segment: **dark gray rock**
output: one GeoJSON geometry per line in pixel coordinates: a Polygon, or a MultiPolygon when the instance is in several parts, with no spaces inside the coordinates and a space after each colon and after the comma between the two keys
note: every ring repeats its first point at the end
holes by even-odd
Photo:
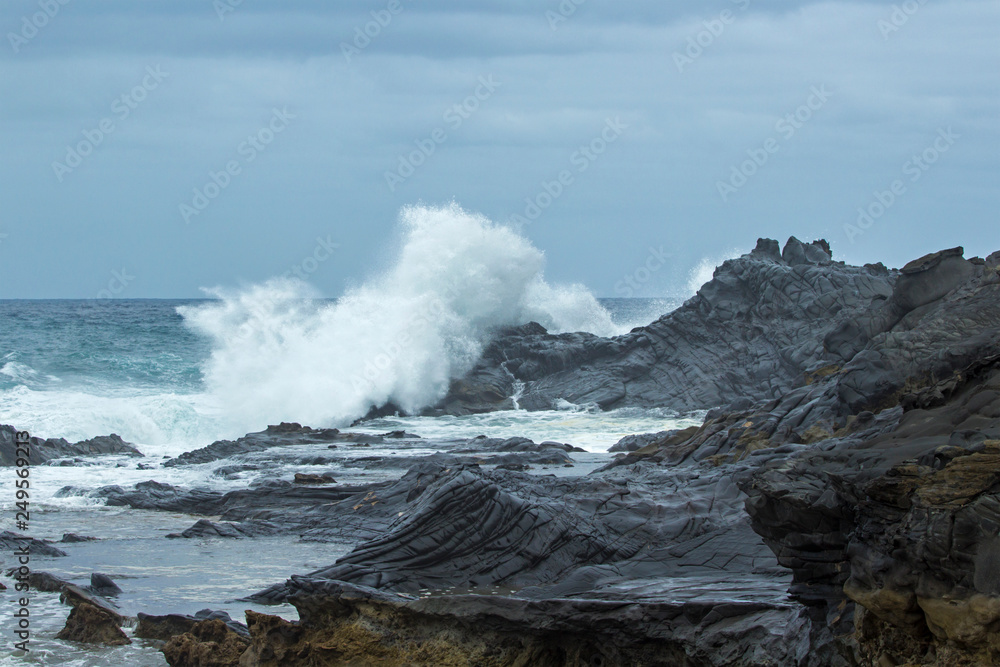
{"type": "Polygon", "coordinates": [[[27,546],[32,556],[38,556],[57,557],[66,556],[67,554],[53,545],[50,541],[27,537],[8,531],[0,532],[0,550],[4,555],[3,557],[5,561],[9,561],[13,559],[13,553],[21,549],[22,547],[27,546]]]}
{"type": "Polygon", "coordinates": [[[736,398],[757,401],[777,398],[810,382],[810,372],[844,363],[850,358],[823,344],[824,332],[845,325],[888,299],[899,274],[874,267],[854,267],[830,261],[825,241],[804,244],[793,238],[786,244],[783,258],[775,241],[761,240],[754,252],[724,263],[696,295],[675,311],[616,339],[605,339],[587,334],[549,334],[535,324],[499,332],[473,370],[455,384],[449,396],[427,414],[461,414],[506,407],[515,381],[525,384],[519,403],[525,409],[552,409],[560,398],[575,404],[595,404],[602,408],[667,406],[682,411],[724,406],[736,398]]]}
{"type": "Polygon", "coordinates": [[[640,434],[625,436],[607,451],[614,453],[621,452],[633,452],[661,439],[668,436],[673,431],[662,431],[656,433],[640,434]]]}
{"type": "Polygon", "coordinates": [[[278,534],[283,531],[276,525],[265,521],[247,521],[240,523],[216,523],[203,518],[181,533],[166,534],[166,538],[212,538],[216,537],[238,539],[278,534]]]}
{"type": "Polygon", "coordinates": [[[41,592],[60,592],[70,583],[47,572],[38,571],[34,571],[29,574],[28,579],[29,587],[33,590],[41,592]]]}
{"type": "Polygon", "coordinates": [[[92,573],[91,578],[91,583],[87,590],[96,595],[104,597],[113,597],[119,595],[122,591],[109,576],[101,573],[92,573]]]}
{"type": "MultiPolygon", "coordinates": [[[[200,449],[184,453],[163,463],[164,467],[170,467],[206,463],[222,459],[252,454],[279,447],[331,443],[344,443],[360,445],[375,443],[383,443],[387,438],[392,440],[415,439],[419,437],[399,431],[382,435],[358,433],[346,433],[334,428],[324,429],[315,429],[295,423],[283,423],[276,426],[272,425],[263,431],[249,434],[237,440],[221,440],[200,449]]],[[[224,476],[239,471],[232,466],[226,466],[224,476]]]]}
{"type": "MultiPolygon", "coordinates": [[[[73,443],[61,438],[42,439],[35,437],[30,437],[28,462],[32,465],[42,465],[52,460],[70,457],[87,457],[105,455],[123,455],[139,457],[143,456],[134,446],[125,442],[117,435],[111,434],[73,443]]],[[[17,460],[15,442],[16,428],[8,425],[0,425],[0,465],[13,466],[17,460]]]]}
{"type": "Polygon", "coordinates": [[[97,538],[93,537],[79,535],[75,533],[64,533],[60,541],[62,543],[78,543],[83,542],[96,541],[97,538]]]}

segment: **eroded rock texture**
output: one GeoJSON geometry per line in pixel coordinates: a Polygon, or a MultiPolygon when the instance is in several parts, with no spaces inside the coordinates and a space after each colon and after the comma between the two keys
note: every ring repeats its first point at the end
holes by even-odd
{"type": "Polygon", "coordinates": [[[524,405],[549,408],[553,401],[711,409],[702,426],[633,438],[612,463],[586,477],[559,478],[477,466],[483,455],[573,455],[563,447],[482,442],[420,459],[398,480],[354,487],[281,482],[222,495],[147,482],[131,490],[112,487],[98,492],[112,504],[222,516],[226,529],[206,521],[191,531],[249,535],[254,522],[267,522],[306,539],[351,541],[355,548],[328,566],[254,594],[256,601],[289,601],[299,609],[299,623],[249,612],[250,646],[239,660],[248,665],[456,664],[511,665],[983,665],[1000,663],[1000,334],[1000,254],[966,261],[958,248],[926,256],[897,271],[834,263],[824,242],[804,244],[792,239],[783,249],[764,239],[751,254],[726,263],[692,301],[653,324],[612,340],[579,334],[551,336],[533,324],[498,336],[475,371],[457,384],[439,410],[456,413],[504,407],[514,379],[525,382],[524,405]]]}

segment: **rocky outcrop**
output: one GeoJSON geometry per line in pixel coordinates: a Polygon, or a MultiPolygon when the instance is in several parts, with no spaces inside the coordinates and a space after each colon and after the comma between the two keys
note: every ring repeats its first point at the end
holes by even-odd
{"type": "MultiPolygon", "coordinates": [[[[32,465],[40,465],[56,459],[71,457],[85,457],[105,455],[124,455],[136,457],[144,456],[134,447],[115,434],[72,443],[62,438],[43,439],[35,437],[30,438],[28,462],[32,465]]],[[[0,466],[13,466],[18,458],[15,443],[16,428],[8,425],[0,425],[0,466]]]]}
{"type": "Polygon", "coordinates": [[[822,450],[806,450],[757,470],[749,481],[747,506],[756,527],[779,556],[779,561],[793,570],[799,599],[829,615],[851,601],[864,609],[857,622],[859,654],[873,663],[883,658],[914,664],[937,664],[938,655],[952,654],[949,664],[991,664],[1000,660],[1000,580],[997,575],[1000,550],[1000,365],[998,361],[961,382],[950,396],[932,408],[928,403],[938,387],[930,387],[913,399],[927,407],[892,411],[896,424],[880,433],[876,430],[828,440],[822,450]],[[896,641],[883,642],[885,636],[895,636],[896,641]]]}
{"type": "Polygon", "coordinates": [[[573,599],[533,600],[475,595],[432,597],[418,600],[343,583],[296,578],[294,602],[301,620],[297,623],[250,611],[246,613],[252,641],[241,664],[250,667],[374,664],[391,666],[414,665],[530,665],[542,667],[573,665],[614,665],[635,664],[669,666],[765,665],[794,663],[806,649],[798,633],[803,625],[795,606],[781,601],[708,601],[698,599],[706,590],[692,590],[675,599],[657,599],[656,590],[633,591],[631,600],[573,599]],[[737,636],[747,643],[733,642],[737,636]]]}
{"type": "Polygon", "coordinates": [[[864,315],[888,299],[899,274],[879,265],[856,267],[832,261],[826,241],[805,244],[792,237],[781,252],[776,241],[761,239],[752,253],[725,262],[691,300],[651,324],[610,340],[586,334],[549,334],[535,323],[499,333],[470,374],[455,383],[449,395],[429,414],[478,412],[505,408],[515,382],[524,383],[518,404],[525,409],[551,409],[561,399],[576,404],[595,404],[603,408],[666,406],[680,411],[727,405],[734,400],[772,400],[806,383],[809,375],[845,360],[824,347],[822,331],[864,315]]]}
{"type": "Polygon", "coordinates": [[[117,612],[98,598],[71,583],[62,587],[61,600],[73,607],[67,620],[65,627],[56,634],[56,638],[84,643],[100,644],[112,646],[131,644],[131,640],[121,629],[125,619],[117,612]]]}

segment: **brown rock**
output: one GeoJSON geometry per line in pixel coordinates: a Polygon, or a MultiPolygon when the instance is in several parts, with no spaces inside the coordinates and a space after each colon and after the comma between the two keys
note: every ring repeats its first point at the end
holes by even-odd
{"type": "Polygon", "coordinates": [[[109,645],[113,646],[132,644],[130,640],[121,629],[118,621],[121,617],[116,617],[106,609],[86,602],[79,602],[71,611],[65,626],[55,637],[59,639],[88,643],[109,645]]]}
{"type": "Polygon", "coordinates": [[[236,633],[221,620],[215,619],[195,623],[188,632],[172,637],[161,649],[169,665],[173,667],[238,667],[242,655],[249,645],[249,641],[236,633]]]}

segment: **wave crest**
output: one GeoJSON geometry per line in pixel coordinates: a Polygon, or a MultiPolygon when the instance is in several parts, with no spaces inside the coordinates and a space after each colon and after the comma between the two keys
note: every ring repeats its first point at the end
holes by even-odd
{"type": "Polygon", "coordinates": [[[544,255],[524,237],[454,204],[443,207],[412,206],[401,211],[403,242],[395,264],[383,274],[331,302],[318,299],[314,289],[300,281],[277,279],[239,291],[216,289],[208,291],[219,301],[177,309],[190,327],[213,340],[213,350],[203,369],[208,391],[238,426],[248,431],[283,419],[317,425],[341,425],[366,414],[371,407],[391,402],[413,413],[444,398],[451,380],[462,376],[475,365],[492,328],[537,321],[552,332],[585,331],[606,336],[619,333],[609,314],[582,285],[553,286],[543,280],[544,255]]]}

